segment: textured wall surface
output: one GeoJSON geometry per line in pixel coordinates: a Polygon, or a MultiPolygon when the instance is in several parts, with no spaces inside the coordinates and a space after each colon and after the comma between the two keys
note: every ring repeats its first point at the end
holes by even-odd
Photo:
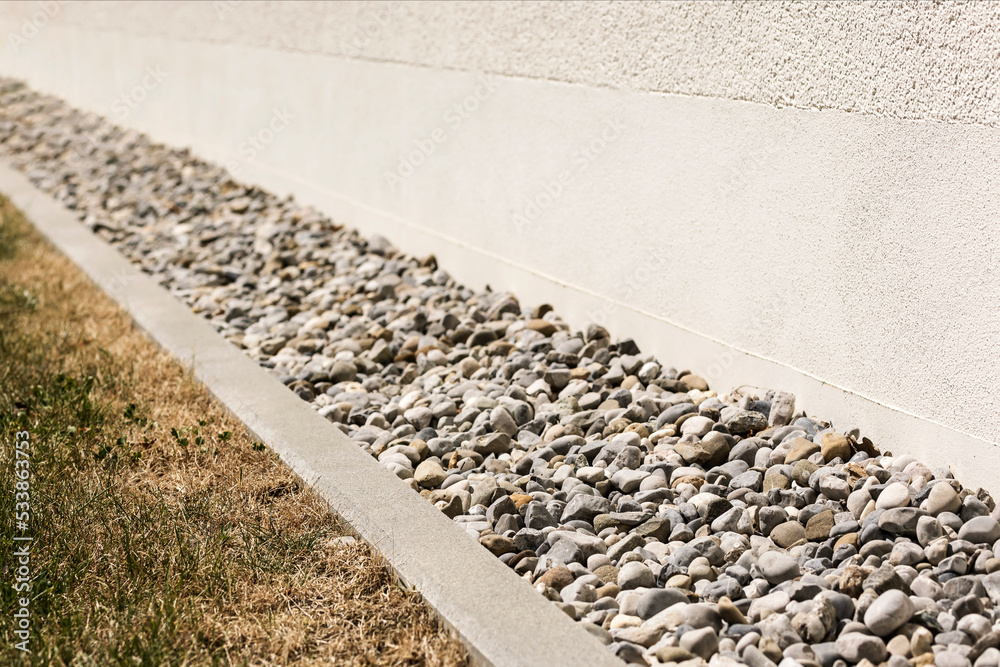
{"type": "MultiPolygon", "coordinates": [[[[668,363],[689,365],[724,389],[744,382],[798,391],[810,412],[859,425],[887,445],[960,462],[979,480],[998,472],[994,446],[1000,439],[1000,363],[1000,141],[997,98],[999,6],[991,3],[614,3],[257,3],[62,4],[21,48],[0,51],[0,73],[20,76],[38,88],[239,170],[238,176],[317,205],[348,224],[384,234],[412,252],[434,252],[463,281],[517,291],[527,304],[550,300],[577,324],[595,319],[636,338],[668,363]],[[294,118],[260,150],[243,150],[278,111],[294,118]],[[121,104],[151,70],[166,74],[132,109],[121,104]]],[[[0,5],[0,35],[19,34],[37,3],[0,5]]]]}
{"type": "MultiPolygon", "coordinates": [[[[902,118],[993,124],[1000,121],[1000,10],[994,2],[552,2],[258,2],[250,6],[224,0],[211,2],[67,3],[56,20],[81,26],[144,35],[278,49],[576,83],[820,109],[830,108],[902,118]]],[[[7,2],[3,10],[9,17],[29,14],[36,2],[7,2]]]]}

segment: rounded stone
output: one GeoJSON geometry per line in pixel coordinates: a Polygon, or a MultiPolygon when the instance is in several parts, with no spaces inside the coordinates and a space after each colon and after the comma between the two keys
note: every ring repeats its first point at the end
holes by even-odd
{"type": "Polygon", "coordinates": [[[680,431],[682,435],[694,435],[700,438],[712,430],[716,423],[707,417],[696,415],[684,421],[680,427],[680,431]]]}
{"type": "Polygon", "coordinates": [[[910,640],[904,635],[900,634],[895,636],[886,643],[886,647],[890,656],[910,657],[910,640]]]}
{"type": "Polygon", "coordinates": [[[357,369],[353,363],[345,361],[339,361],[334,363],[330,370],[330,381],[335,384],[342,382],[351,382],[355,380],[357,376],[357,369]]]}
{"type": "Polygon", "coordinates": [[[870,635],[859,632],[848,632],[843,634],[837,639],[835,644],[837,653],[846,661],[853,664],[859,662],[863,659],[867,659],[873,663],[878,664],[885,660],[887,656],[887,651],[885,643],[880,637],[870,635]]]}
{"type": "Polygon", "coordinates": [[[824,459],[828,463],[834,459],[838,458],[844,461],[848,461],[852,455],[850,444],[846,436],[839,433],[828,432],[823,434],[821,440],[821,449],[824,459]]]}
{"type": "Polygon", "coordinates": [[[686,387],[689,391],[693,390],[702,391],[708,391],[709,386],[706,380],[699,376],[689,373],[679,379],[680,383],[686,387]]]}
{"type": "Polygon", "coordinates": [[[785,554],[774,551],[769,551],[764,553],[759,557],[757,565],[762,575],[768,583],[775,585],[800,577],[801,571],[797,560],[785,554]]]}
{"type": "Polygon", "coordinates": [[[886,510],[878,517],[878,524],[879,528],[895,535],[915,536],[917,527],[919,520],[922,516],[926,516],[926,513],[918,508],[908,507],[899,507],[886,510]]]}
{"type": "Polygon", "coordinates": [[[830,533],[835,523],[835,516],[833,510],[826,510],[811,517],[808,521],[805,528],[805,536],[808,541],[823,541],[830,537],[830,533]]]}
{"type": "Polygon", "coordinates": [[[605,584],[612,583],[617,583],[619,568],[612,564],[606,564],[593,569],[593,573],[605,584]]]}
{"type": "Polygon", "coordinates": [[[961,499],[950,483],[944,482],[940,482],[933,485],[926,500],[926,509],[929,514],[936,516],[943,512],[948,512],[957,513],[961,507],[961,499]]]}
{"type": "Polygon", "coordinates": [[[652,572],[644,563],[637,561],[632,561],[623,565],[618,572],[618,576],[617,583],[621,590],[627,590],[642,587],[650,588],[654,586],[656,581],[652,572]]]}
{"type": "Polygon", "coordinates": [[[913,632],[910,638],[910,649],[911,655],[915,657],[926,654],[931,652],[934,638],[930,630],[919,625],[913,632]]]}
{"type": "Polygon", "coordinates": [[[943,528],[937,519],[932,516],[923,516],[918,521],[916,531],[916,537],[918,542],[922,547],[926,547],[934,541],[944,535],[943,528]]]}
{"type": "Polygon", "coordinates": [[[549,569],[536,580],[535,583],[542,583],[549,587],[560,590],[574,582],[574,575],[569,569],[563,566],[557,566],[549,569]]]}
{"type": "Polygon", "coordinates": [[[893,545],[889,561],[893,565],[905,565],[909,566],[916,565],[924,559],[924,550],[917,544],[907,541],[901,541],[893,545]]]}
{"type": "Polygon", "coordinates": [[[935,655],[933,664],[937,667],[972,667],[972,663],[967,657],[956,651],[946,650],[935,655]]]}
{"type": "Polygon", "coordinates": [[[637,605],[637,615],[644,620],[648,619],[655,615],[661,611],[679,603],[685,603],[689,601],[688,597],[680,590],[671,588],[660,588],[649,590],[642,594],[637,605]]]}
{"type": "Polygon", "coordinates": [[[910,494],[907,485],[900,482],[895,482],[885,487],[879,495],[876,501],[876,509],[884,509],[884,510],[909,506],[910,494]]]}
{"type": "Polygon", "coordinates": [[[818,469],[817,465],[806,459],[804,459],[795,463],[793,467],[791,476],[793,481],[804,487],[809,486],[809,480],[812,474],[818,469]]]}
{"type": "Polygon", "coordinates": [[[765,493],[773,489],[788,489],[791,485],[791,480],[781,470],[778,466],[773,466],[766,471],[763,480],[762,491],[765,493]]]}
{"type": "Polygon", "coordinates": [[[989,516],[979,516],[969,520],[964,524],[959,532],[959,538],[977,544],[981,544],[985,543],[992,544],[1000,538],[1000,523],[995,519],[989,516]]]}
{"type": "Polygon", "coordinates": [[[788,521],[775,527],[771,532],[769,536],[774,543],[783,548],[788,548],[806,538],[806,529],[797,521],[788,521]]]}
{"type": "Polygon", "coordinates": [[[902,590],[892,589],[883,593],[873,602],[864,615],[865,625],[875,634],[882,637],[888,636],[911,619],[915,610],[913,603],[902,590]]]}
{"type": "Polygon", "coordinates": [[[706,469],[723,463],[727,460],[729,451],[728,443],[721,433],[712,431],[705,434],[701,441],[691,442],[679,442],[675,447],[676,453],[682,457],[686,463],[701,465],[706,469]]]}
{"type": "Polygon", "coordinates": [[[784,460],[784,464],[791,464],[801,460],[809,458],[811,455],[820,451],[820,445],[802,437],[798,437],[793,440],[784,460]]]}
{"type": "Polygon", "coordinates": [[[694,655],[700,657],[705,660],[709,660],[714,654],[718,652],[719,644],[718,637],[714,628],[710,627],[704,627],[699,629],[690,630],[686,632],[680,637],[679,646],[694,655]]]}
{"type": "Polygon", "coordinates": [[[517,550],[514,540],[497,534],[490,534],[480,538],[480,543],[496,556],[500,556],[504,554],[516,552],[517,550]]]}
{"type": "Polygon", "coordinates": [[[767,418],[761,413],[752,411],[740,410],[724,424],[732,435],[745,436],[767,429],[768,425],[767,418]]]}
{"type": "Polygon", "coordinates": [[[438,486],[446,479],[447,474],[439,462],[434,459],[429,459],[420,463],[417,467],[414,473],[414,478],[419,485],[426,488],[433,488],[438,486]]]}
{"type": "MultiPolygon", "coordinates": [[[[827,498],[834,500],[843,500],[848,499],[851,495],[851,488],[847,481],[840,478],[834,475],[823,475],[819,480],[818,484],[820,492],[824,494],[827,498]]],[[[867,490],[863,492],[867,497],[867,490]]],[[[860,515],[860,511],[855,515],[856,516],[860,515]]],[[[850,509],[850,502],[848,506],[850,509]]]]}
{"type": "Polygon", "coordinates": [[[696,659],[694,655],[685,649],[678,646],[663,646],[658,648],[655,654],[660,662],[669,664],[685,662],[689,660],[696,659]]]}

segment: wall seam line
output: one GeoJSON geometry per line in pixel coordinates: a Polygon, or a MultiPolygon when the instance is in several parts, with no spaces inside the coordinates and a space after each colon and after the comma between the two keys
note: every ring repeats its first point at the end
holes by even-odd
{"type": "Polygon", "coordinates": [[[850,395],[870,402],[881,407],[936,426],[994,447],[1000,445],[981,437],[875,399],[862,393],[826,380],[810,372],[792,365],[723,341],[665,317],[655,314],[614,298],[605,296],[585,287],[573,284],[491,252],[462,240],[432,229],[414,221],[357,200],[326,187],[312,182],[273,166],[263,164],[255,160],[250,163],[258,168],[345,202],[352,206],[401,224],[413,230],[491,259],[552,283],[560,287],[590,296],[629,310],[640,315],[663,323],[745,355],[775,364],[850,395]]]}

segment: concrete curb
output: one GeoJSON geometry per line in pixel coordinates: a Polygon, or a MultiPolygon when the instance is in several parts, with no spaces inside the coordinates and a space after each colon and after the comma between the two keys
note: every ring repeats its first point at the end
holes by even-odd
{"type": "Polygon", "coordinates": [[[73,213],[32,185],[24,175],[0,163],[0,189],[56,248],[66,255],[127,312],[163,348],[193,369],[195,375],[249,430],[270,448],[388,561],[402,581],[416,588],[466,645],[476,663],[500,667],[605,665],[609,667],[622,664],[609,650],[473,540],[461,528],[403,484],[263,368],[225,340],[204,321],[81,224],[73,213]]]}

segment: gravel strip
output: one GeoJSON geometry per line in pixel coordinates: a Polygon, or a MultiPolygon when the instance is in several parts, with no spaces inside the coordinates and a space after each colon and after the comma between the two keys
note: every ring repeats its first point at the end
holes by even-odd
{"type": "Polygon", "coordinates": [[[600,325],[575,333],[547,305],[524,311],[513,294],[463,288],[430,258],[407,257],[382,237],[364,238],[309,208],[233,181],[223,170],[12,82],[0,80],[0,154],[193,309],[433,504],[629,663],[699,665],[999,665],[1000,656],[1000,513],[988,493],[963,488],[947,470],[929,467],[909,456],[884,455],[856,429],[839,429],[796,408],[792,394],[743,387],[720,397],[699,375],[662,365],[628,339],[614,342],[600,325]]]}

